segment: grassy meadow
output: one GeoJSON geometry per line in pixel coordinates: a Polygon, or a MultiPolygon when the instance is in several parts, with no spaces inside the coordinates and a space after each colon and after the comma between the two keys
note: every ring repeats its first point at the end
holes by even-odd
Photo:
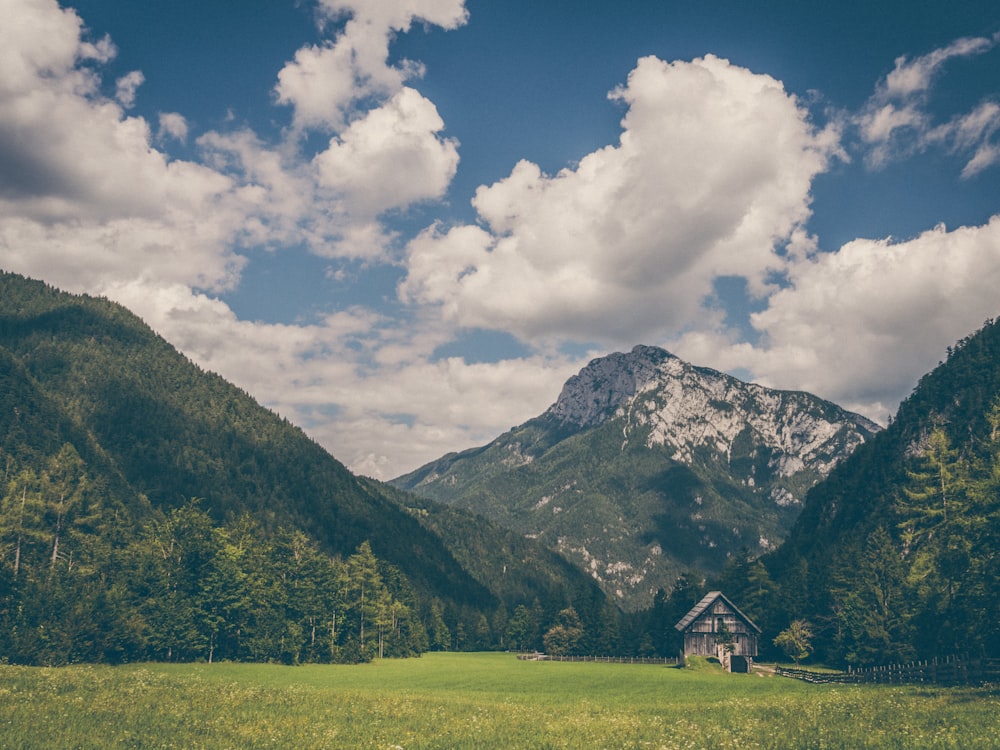
{"type": "Polygon", "coordinates": [[[43,668],[0,666],[0,748],[369,748],[382,750],[428,748],[1000,748],[1000,694],[997,690],[885,686],[819,686],[771,676],[723,674],[713,669],[678,669],[664,666],[581,663],[521,662],[511,655],[434,653],[410,660],[387,660],[360,666],[296,666],[229,664],[94,666],[43,668]]]}

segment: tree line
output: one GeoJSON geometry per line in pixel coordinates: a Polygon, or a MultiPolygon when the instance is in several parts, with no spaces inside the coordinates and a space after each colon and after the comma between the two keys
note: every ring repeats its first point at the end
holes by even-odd
{"type": "Polygon", "coordinates": [[[570,599],[560,596],[487,612],[419,595],[401,570],[376,557],[367,541],[345,559],[324,553],[305,533],[279,526],[266,528],[248,513],[225,525],[215,522],[204,501],[193,497],[172,510],[158,510],[143,502],[124,504],[111,499],[104,481],[91,475],[74,447],[67,443],[45,460],[25,466],[0,450],[0,661],[49,665],[79,662],[178,661],[328,662],[355,663],[381,658],[416,656],[428,650],[547,650],[552,654],[620,653],[619,610],[607,602],[578,614],[570,599]]]}
{"type": "Polygon", "coordinates": [[[294,662],[356,662],[378,657],[415,655],[427,649],[435,633],[422,624],[413,589],[399,571],[376,558],[366,542],[345,560],[325,554],[301,532],[284,529],[266,533],[249,514],[226,526],[216,524],[197,498],[167,512],[153,512],[140,522],[104,495],[71,445],[66,445],[39,467],[18,467],[6,456],[0,510],[0,658],[16,663],[41,664],[151,660],[234,660],[294,662]]]}
{"type": "Polygon", "coordinates": [[[985,432],[965,441],[954,440],[955,425],[938,424],[926,428],[910,446],[898,476],[869,507],[866,523],[853,526],[856,534],[840,534],[833,548],[811,556],[793,549],[762,560],[738,562],[729,567],[720,583],[772,638],[784,633],[784,640],[774,645],[789,653],[788,631],[805,626],[810,635],[808,649],[794,649],[799,659],[809,655],[831,664],[860,667],[963,654],[976,657],[1000,655],[1000,569],[997,564],[1000,554],[1000,403],[987,410],[985,432]]]}

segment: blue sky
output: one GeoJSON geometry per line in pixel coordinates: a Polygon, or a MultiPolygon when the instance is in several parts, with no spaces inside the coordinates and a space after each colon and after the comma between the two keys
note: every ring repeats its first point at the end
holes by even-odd
{"type": "Polygon", "coordinates": [[[106,295],[130,307],[195,361],[234,382],[305,429],[355,471],[387,479],[449,452],[484,442],[551,405],[565,379],[593,357],[641,343],[775,387],[809,390],[883,422],[949,346],[1000,312],[1000,11],[992,1],[895,3],[481,2],[477,0],[270,0],[137,3],[0,0],[0,265],[72,291],[106,295]]]}

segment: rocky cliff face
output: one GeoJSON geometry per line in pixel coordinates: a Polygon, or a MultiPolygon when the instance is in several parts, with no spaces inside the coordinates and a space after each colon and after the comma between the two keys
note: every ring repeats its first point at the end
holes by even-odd
{"type": "Polygon", "coordinates": [[[524,534],[543,539],[586,570],[627,606],[643,606],[659,587],[669,589],[678,574],[687,570],[716,571],[734,554],[758,554],[775,546],[789,530],[807,490],[879,428],[873,422],[806,393],[770,390],[709,369],[695,367],[659,348],[640,346],[627,353],[616,353],[593,361],[566,383],[557,401],[544,414],[479,449],[445,457],[393,482],[413,492],[478,511],[524,534]]]}
{"type": "MultiPolygon", "coordinates": [[[[768,451],[767,470],[772,477],[790,477],[807,470],[825,476],[835,464],[881,428],[871,421],[803,392],[778,391],[744,382],[714,370],[695,367],[661,349],[639,345],[628,354],[617,353],[594,361],[567,382],[557,402],[544,414],[547,418],[582,429],[615,419],[622,422],[622,451],[634,440],[648,447],[666,446],[673,460],[692,465],[700,448],[715,452],[730,462],[748,441],[759,452],[768,451]]],[[[756,483],[751,475],[743,478],[752,485],[756,483]]]]}

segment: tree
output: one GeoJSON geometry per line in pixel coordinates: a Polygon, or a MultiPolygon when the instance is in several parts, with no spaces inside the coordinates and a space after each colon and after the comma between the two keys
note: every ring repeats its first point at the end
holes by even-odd
{"type": "Polygon", "coordinates": [[[924,641],[921,646],[951,653],[962,647],[966,634],[959,622],[964,616],[955,606],[962,580],[970,569],[972,550],[968,525],[969,495],[975,493],[973,475],[977,471],[972,462],[963,459],[953,446],[942,428],[938,427],[928,436],[921,456],[916,459],[916,469],[907,472],[908,481],[896,506],[902,518],[900,525],[904,552],[910,563],[909,582],[919,602],[918,633],[924,641]]]}
{"type": "Polygon", "coordinates": [[[716,637],[718,644],[722,646],[726,654],[732,654],[735,650],[735,636],[721,617],[716,637]]]}
{"type": "Polygon", "coordinates": [[[891,536],[884,527],[880,527],[870,534],[862,549],[855,549],[853,554],[845,556],[832,591],[842,658],[851,664],[867,665],[889,661],[904,661],[912,657],[913,653],[910,600],[907,595],[907,573],[904,561],[891,536]]]}
{"type": "Polygon", "coordinates": [[[430,650],[441,651],[450,649],[451,645],[451,633],[444,619],[444,606],[441,601],[436,598],[431,602],[427,628],[430,650]]]}
{"type": "Polygon", "coordinates": [[[788,628],[782,631],[778,636],[774,638],[773,643],[798,665],[801,659],[807,658],[813,649],[811,641],[813,637],[811,626],[806,620],[798,619],[791,622],[788,628]]]}
{"type": "Polygon", "coordinates": [[[619,611],[610,600],[606,600],[601,608],[597,625],[598,631],[592,639],[596,654],[613,655],[620,646],[621,640],[621,631],[619,611]]]}
{"type": "Polygon", "coordinates": [[[904,520],[900,523],[905,545],[909,548],[928,538],[933,538],[938,531],[947,532],[950,520],[960,513],[962,505],[963,464],[942,428],[937,427],[930,434],[914,469],[907,472],[909,480],[897,502],[897,509],[904,520]]]}
{"type": "Polygon", "coordinates": [[[165,519],[148,524],[143,536],[134,543],[138,578],[138,610],[149,625],[148,644],[154,650],[151,655],[168,661],[193,659],[208,656],[212,629],[210,612],[204,608],[203,585],[208,580],[217,547],[217,541],[211,520],[195,499],[174,510],[165,519]]]}
{"type": "Polygon", "coordinates": [[[555,624],[547,630],[543,637],[543,641],[546,653],[553,655],[570,655],[574,653],[584,634],[584,628],[575,609],[569,607],[559,611],[555,624]]]}
{"type": "Polygon", "coordinates": [[[522,604],[517,606],[507,625],[507,639],[512,648],[519,651],[526,651],[537,648],[541,645],[538,641],[538,635],[540,627],[541,611],[541,605],[536,601],[531,609],[522,604]]]}
{"type": "Polygon", "coordinates": [[[387,622],[391,621],[390,607],[391,597],[378,570],[378,564],[369,544],[366,540],[347,561],[347,580],[348,620],[345,625],[356,633],[361,658],[366,661],[379,654],[387,622]]]}
{"type": "Polygon", "coordinates": [[[65,443],[58,453],[49,460],[44,477],[46,498],[49,511],[52,540],[50,558],[50,569],[54,569],[58,561],[65,556],[65,552],[60,550],[60,543],[64,544],[65,536],[74,525],[82,525],[87,519],[79,519],[78,516],[83,515],[90,484],[84,463],[72,445],[65,443]]]}
{"type": "Polygon", "coordinates": [[[747,584],[746,589],[742,592],[741,607],[746,614],[756,623],[766,631],[772,623],[776,609],[775,605],[780,596],[780,592],[762,561],[758,559],[749,566],[746,578],[747,584]]]}
{"type": "Polygon", "coordinates": [[[41,497],[40,482],[38,475],[29,468],[18,473],[7,485],[5,496],[0,499],[0,550],[5,558],[9,557],[13,578],[17,577],[28,560],[30,551],[40,551],[46,541],[43,523],[45,505],[41,497]]]}

